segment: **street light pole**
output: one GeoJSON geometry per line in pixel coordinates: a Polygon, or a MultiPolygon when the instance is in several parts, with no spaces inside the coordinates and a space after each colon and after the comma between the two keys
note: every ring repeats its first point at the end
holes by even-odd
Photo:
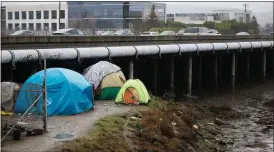
{"type": "Polygon", "coordinates": [[[58,26],[60,31],[60,16],[61,12],[60,14],[61,6],[61,1],[59,1],[59,21],[58,26]]]}

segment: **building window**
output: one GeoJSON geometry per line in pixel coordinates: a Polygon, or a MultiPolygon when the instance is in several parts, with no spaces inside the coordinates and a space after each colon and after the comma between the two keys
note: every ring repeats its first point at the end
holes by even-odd
{"type": "Polygon", "coordinates": [[[65,18],[65,10],[60,10],[59,16],[61,17],[59,18],[65,18]]]}
{"type": "Polygon", "coordinates": [[[26,23],[23,23],[21,24],[22,30],[26,30],[26,23]]]}
{"type": "Polygon", "coordinates": [[[19,12],[15,12],[15,19],[18,20],[19,20],[19,12]]]}
{"type": "Polygon", "coordinates": [[[22,19],[26,19],[26,11],[22,11],[21,14],[22,12],[21,16],[22,14],[22,19]]]}
{"type": "Polygon", "coordinates": [[[8,29],[11,30],[13,29],[13,24],[8,24],[8,29]]]}
{"type": "Polygon", "coordinates": [[[47,31],[48,31],[49,25],[49,23],[44,23],[43,26],[44,30],[47,31]]]}
{"type": "Polygon", "coordinates": [[[60,29],[65,29],[65,23],[60,23],[59,28],[60,29]]]}
{"type": "Polygon", "coordinates": [[[52,30],[50,31],[56,31],[57,29],[57,23],[51,23],[51,28],[52,30]]]}
{"type": "Polygon", "coordinates": [[[56,10],[52,10],[51,13],[51,18],[53,19],[57,19],[57,11],[56,10]]]}
{"type": "Polygon", "coordinates": [[[44,19],[49,19],[49,11],[44,11],[44,19]]]}
{"type": "Polygon", "coordinates": [[[33,23],[29,23],[29,30],[34,30],[34,24],[33,23]]]}
{"type": "Polygon", "coordinates": [[[13,18],[12,12],[8,12],[8,19],[10,20],[14,19],[13,18]]]}
{"type": "Polygon", "coordinates": [[[36,23],[36,31],[41,31],[41,23],[36,23]]]}
{"type": "Polygon", "coordinates": [[[15,26],[15,30],[20,30],[19,23],[16,23],[15,26]]]}
{"type": "Polygon", "coordinates": [[[36,11],[36,19],[41,19],[41,11],[36,11]]]}
{"type": "Polygon", "coordinates": [[[29,13],[29,19],[34,19],[34,12],[32,11],[27,12],[29,13]]]}

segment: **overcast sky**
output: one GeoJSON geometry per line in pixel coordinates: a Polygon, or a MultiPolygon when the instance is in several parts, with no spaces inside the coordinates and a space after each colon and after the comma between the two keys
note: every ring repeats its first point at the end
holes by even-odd
{"type": "MultiPolygon", "coordinates": [[[[273,2],[160,2],[162,3],[166,3],[167,5],[167,13],[180,13],[178,12],[185,13],[209,13],[214,9],[234,9],[232,8],[239,9],[244,9],[243,3],[244,4],[248,4],[248,8],[246,9],[252,10],[254,16],[255,15],[256,16],[260,24],[264,25],[265,23],[269,22],[273,23],[273,2]]],[[[15,5],[13,4],[20,5],[38,4],[49,3],[54,3],[58,4],[58,2],[2,2],[2,5],[15,5]]]]}

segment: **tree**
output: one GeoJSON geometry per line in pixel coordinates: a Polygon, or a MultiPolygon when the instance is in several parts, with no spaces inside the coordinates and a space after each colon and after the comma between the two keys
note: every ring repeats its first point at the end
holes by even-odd
{"type": "Polygon", "coordinates": [[[208,28],[211,29],[215,29],[216,27],[215,26],[215,22],[211,21],[208,21],[204,22],[203,26],[208,28]]]}
{"type": "Polygon", "coordinates": [[[256,35],[258,35],[260,31],[259,29],[260,27],[255,16],[253,15],[251,22],[248,24],[250,32],[256,35]]]}
{"type": "Polygon", "coordinates": [[[159,23],[158,21],[158,17],[155,11],[155,5],[152,5],[152,7],[150,13],[149,13],[147,18],[146,19],[145,25],[146,29],[149,29],[153,27],[157,27],[159,23]]]}

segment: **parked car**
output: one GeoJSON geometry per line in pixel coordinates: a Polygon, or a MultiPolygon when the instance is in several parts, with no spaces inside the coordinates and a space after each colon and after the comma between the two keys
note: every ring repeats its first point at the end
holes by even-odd
{"type": "Polygon", "coordinates": [[[100,34],[100,35],[104,36],[111,35],[115,33],[114,31],[106,31],[100,34]]]}
{"type": "Polygon", "coordinates": [[[112,34],[112,35],[119,36],[131,36],[135,34],[130,30],[126,29],[122,30],[119,30],[112,34]]]}
{"type": "Polygon", "coordinates": [[[175,35],[177,34],[173,31],[164,31],[159,35],[166,36],[175,35]]]}
{"type": "Polygon", "coordinates": [[[205,27],[189,27],[185,29],[184,34],[185,35],[210,35],[209,30],[205,27]]]}
{"type": "Polygon", "coordinates": [[[240,32],[235,35],[245,35],[246,36],[250,34],[246,32],[240,32]]]}
{"type": "Polygon", "coordinates": [[[61,29],[56,31],[51,34],[54,36],[85,36],[85,35],[81,30],[74,28],[69,28],[67,29],[61,29]]]}
{"type": "Polygon", "coordinates": [[[272,32],[270,32],[270,35],[273,35],[274,33],[272,32]]]}
{"type": "Polygon", "coordinates": [[[186,30],[182,29],[184,30],[180,30],[177,34],[176,32],[176,35],[184,35],[184,31],[186,30]]]}
{"type": "Polygon", "coordinates": [[[159,34],[156,32],[146,31],[142,33],[141,36],[157,36],[159,34]]]}
{"type": "Polygon", "coordinates": [[[34,32],[29,30],[19,30],[14,33],[9,35],[16,36],[27,36],[34,35],[34,32]]]}
{"type": "Polygon", "coordinates": [[[221,35],[217,30],[213,29],[209,29],[209,35],[221,35]]]}

